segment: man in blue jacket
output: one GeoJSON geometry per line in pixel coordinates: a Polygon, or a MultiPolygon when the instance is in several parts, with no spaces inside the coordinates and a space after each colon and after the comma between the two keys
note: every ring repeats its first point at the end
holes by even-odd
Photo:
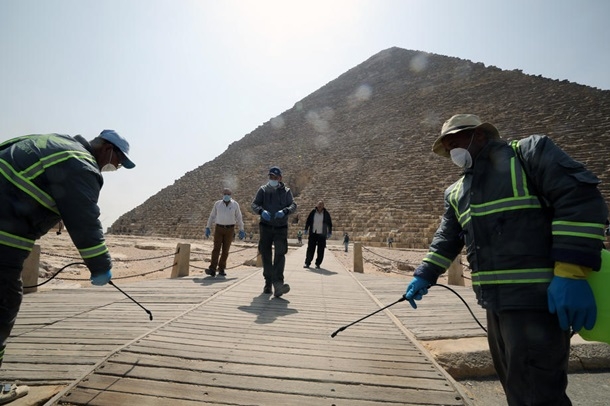
{"type": "Polygon", "coordinates": [[[471,114],[458,114],[446,121],[432,149],[436,154],[451,159],[463,172],[459,180],[445,191],[445,212],[425,258],[407,287],[405,298],[416,308],[415,300],[420,300],[465,247],[472,272],[472,282],[479,304],[486,309],[489,346],[496,371],[503,386],[509,405],[572,405],[566,393],[571,331],[594,327],[597,311],[592,291],[586,279],[589,274],[600,269],[604,227],[608,211],[598,187],[599,179],[581,164],[570,157],[546,136],[534,135],[509,143],[501,139],[496,127],[471,114]]]}
{"type": "Polygon", "coordinates": [[[263,292],[267,294],[273,293],[275,297],[279,297],[289,292],[290,286],[284,282],[285,255],[288,250],[288,216],[296,211],[297,206],[293,199],[292,191],[282,183],[282,172],[279,167],[275,166],[269,169],[268,182],[260,187],[251,205],[252,211],[260,216],[259,228],[260,236],[258,248],[262,258],[265,283],[263,292]],[[275,248],[274,256],[272,261],[272,247],[275,248]]]}
{"type": "MultiPolygon", "coordinates": [[[[129,143],[113,130],[103,130],[99,136],[89,142],[79,135],[73,137],[58,134],[28,135],[0,143],[0,362],[1,366],[7,342],[17,317],[23,296],[23,288],[21,276],[23,264],[30,253],[36,240],[45,234],[61,220],[67,229],[73,242],[91,273],[91,284],[104,285],[110,281],[112,264],[104,238],[102,226],[98,218],[100,213],[97,203],[103,183],[101,172],[117,170],[121,166],[129,169],[135,166],[128,156],[129,143]]],[[[6,403],[27,394],[27,387],[10,384],[2,384],[0,403],[6,403]]]]}

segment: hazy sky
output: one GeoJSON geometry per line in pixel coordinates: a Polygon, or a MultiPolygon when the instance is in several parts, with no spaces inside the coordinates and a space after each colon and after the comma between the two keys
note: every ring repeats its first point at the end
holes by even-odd
{"type": "Polygon", "coordinates": [[[20,135],[53,132],[94,138],[104,128],[114,129],[130,141],[135,169],[103,174],[106,180],[100,199],[103,227],[109,227],[120,215],[132,209],[186,173],[224,153],[229,144],[241,138],[319,88],[380,51],[394,46],[462,58],[509,70],[522,69],[524,73],[575,82],[605,90],[610,90],[610,0],[313,0],[0,0],[0,142],[20,135]]]}

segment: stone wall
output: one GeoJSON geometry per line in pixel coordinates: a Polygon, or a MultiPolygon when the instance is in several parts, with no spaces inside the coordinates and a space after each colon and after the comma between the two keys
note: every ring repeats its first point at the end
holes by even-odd
{"type": "Polygon", "coordinates": [[[518,139],[534,133],[546,134],[576,159],[583,162],[602,179],[601,190],[607,199],[610,195],[608,148],[610,137],[610,92],[572,83],[523,74],[519,71],[506,71],[461,59],[395,48],[381,52],[337,78],[229,146],[223,154],[190,172],[117,220],[109,231],[113,233],[172,236],[179,238],[202,238],[207,219],[214,201],[220,198],[223,186],[232,187],[234,197],[241,205],[247,232],[257,233],[258,217],[251,212],[250,205],[258,187],[265,182],[268,167],[278,164],[283,170],[285,183],[293,190],[298,206],[299,224],[291,224],[290,236],[294,237],[317,201],[323,199],[333,218],[336,240],[347,231],[353,240],[382,244],[391,234],[397,247],[427,248],[443,210],[443,190],[458,178],[459,170],[451,162],[432,153],[431,146],[445,120],[455,113],[473,113],[494,124],[505,139],[518,139]]]}

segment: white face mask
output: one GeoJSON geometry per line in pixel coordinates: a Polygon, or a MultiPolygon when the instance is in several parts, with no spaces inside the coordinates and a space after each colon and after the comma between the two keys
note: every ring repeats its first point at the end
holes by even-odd
{"type": "Polygon", "coordinates": [[[108,163],[101,168],[101,172],[110,172],[115,171],[118,169],[115,165],[111,163],[113,150],[112,152],[111,150],[110,160],[109,158],[109,163],[108,163]]]}
{"type": "Polygon", "coordinates": [[[473,162],[472,157],[469,151],[468,151],[473,141],[475,133],[473,132],[470,142],[466,149],[462,148],[455,148],[450,150],[450,156],[454,164],[461,168],[465,168],[464,169],[472,167],[473,162]]]}
{"type": "Polygon", "coordinates": [[[470,168],[472,165],[472,158],[468,150],[463,148],[455,148],[450,151],[451,160],[452,160],[454,164],[461,168],[470,168]]]}
{"type": "Polygon", "coordinates": [[[268,182],[269,186],[273,187],[277,187],[279,185],[279,181],[278,180],[274,180],[270,179],[268,182]]]}
{"type": "Polygon", "coordinates": [[[231,196],[229,195],[224,195],[223,197],[223,201],[226,202],[230,202],[231,200],[231,196]]]}

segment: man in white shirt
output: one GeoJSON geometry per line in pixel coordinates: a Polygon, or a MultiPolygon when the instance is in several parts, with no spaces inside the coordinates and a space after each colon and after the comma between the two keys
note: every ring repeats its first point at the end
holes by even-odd
{"type": "Polygon", "coordinates": [[[235,225],[239,226],[239,239],[242,240],[245,236],[244,225],[239,204],[231,198],[232,193],[231,189],[225,188],[223,191],[223,199],[216,201],[209,216],[205,232],[206,239],[210,236],[212,223],[215,223],[214,242],[210,265],[204,272],[208,275],[214,277],[217,271],[219,276],[226,276],[225,270],[231,244],[234,238],[234,233],[235,225]]]}

